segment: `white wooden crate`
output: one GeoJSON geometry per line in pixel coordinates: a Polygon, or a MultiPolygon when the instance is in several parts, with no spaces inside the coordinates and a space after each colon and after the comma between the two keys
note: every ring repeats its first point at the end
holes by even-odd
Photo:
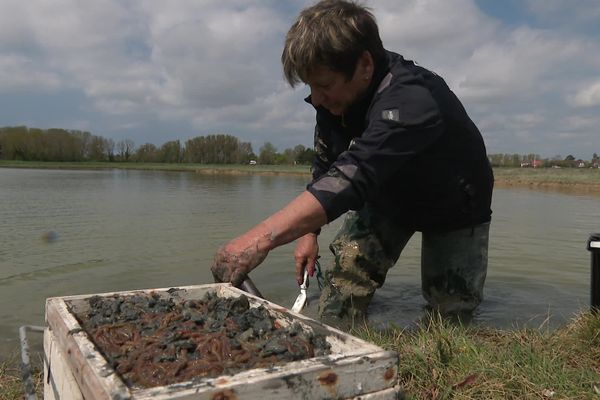
{"type": "Polygon", "coordinates": [[[52,331],[45,328],[44,335],[44,400],[82,400],[83,398],[81,391],[77,382],[74,377],[59,345],[52,331]]]}
{"type": "Polygon", "coordinates": [[[209,291],[220,297],[237,297],[243,294],[249,298],[252,308],[263,304],[276,319],[279,324],[286,325],[296,322],[313,331],[324,334],[331,347],[331,354],[268,368],[255,368],[236,374],[185,382],[147,389],[129,388],[121,379],[95,347],[76,319],[67,308],[67,301],[79,312],[87,307],[86,299],[92,296],[130,295],[153,292],[170,298],[173,288],[168,288],[50,298],[46,300],[46,321],[49,328],[45,335],[44,345],[47,365],[45,384],[45,395],[48,400],[59,399],[195,399],[226,400],[259,399],[263,400],[296,399],[394,399],[398,397],[397,378],[398,355],[302,315],[270,302],[248,294],[228,284],[211,284],[177,288],[177,297],[181,299],[201,299],[209,291]]]}

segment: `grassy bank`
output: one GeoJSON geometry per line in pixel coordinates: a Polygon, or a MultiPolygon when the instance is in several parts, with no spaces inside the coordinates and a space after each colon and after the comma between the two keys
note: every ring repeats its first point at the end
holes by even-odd
{"type": "MultiPolygon", "coordinates": [[[[18,367],[17,357],[13,355],[8,361],[0,362],[0,400],[22,400],[24,397],[24,386],[21,377],[21,372],[18,367]]],[[[41,360],[38,361],[39,366],[34,373],[36,392],[38,399],[43,399],[43,374],[41,360]]]]}
{"type": "Polygon", "coordinates": [[[152,163],[98,162],[50,162],[28,161],[14,161],[0,160],[0,167],[9,168],[48,169],[69,169],[84,170],[89,169],[93,170],[102,169],[150,170],[161,171],[168,171],[191,172],[210,174],[224,173],[229,174],[304,174],[308,175],[310,172],[310,166],[306,165],[253,165],[231,164],[203,164],[181,163],[152,163]]]}
{"type": "MultiPolygon", "coordinates": [[[[561,329],[551,331],[541,328],[537,330],[525,329],[503,330],[461,326],[444,321],[437,317],[426,320],[416,329],[408,331],[393,329],[381,332],[366,328],[354,329],[353,334],[388,349],[398,351],[400,355],[399,378],[407,399],[600,399],[600,314],[582,313],[561,329]]],[[[24,398],[18,371],[8,363],[0,365],[0,400],[14,400],[24,398]]],[[[43,387],[42,378],[38,373],[37,388],[43,387]]]]}
{"type": "Polygon", "coordinates": [[[495,183],[497,187],[528,187],[534,189],[538,189],[553,190],[583,193],[595,193],[600,194],[600,169],[580,168],[562,168],[558,169],[552,168],[494,168],[495,183]]]}
{"type": "Polygon", "coordinates": [[[523,329],[503,330],[459,326],[442,321],[439,317],[426,321],[415,331],[405,331],[394,329],[384,332],[378,332],[366,328],[354,330],[354,334],[388,349],[398,351],[400,355],[399,379],[408,399],[600,399],[600,314],[585,313],[578,316],[570,323],[561,329],[552,331],[523,329]]]}
{"type": "MultiPolygon", "coordinates": [[[[175,164],[161,163],[140,163],[100,162],[56,162],[14,161],[0,160],[0,167],[11,168],[56,169],[121,169],[144,170],[177,171],[183,171],[207,174],[266,174],[271,175],[282,174],[309,175],[310,167],[306,165],[215,165],[179,163],[175,164]]],[[[559,169],[551,168],[495,168],[494,173],[497,187],[527,187],[535,189],[564,190],[569,192],[596,193],[600,194],[600,169],[580,168],[563,168],[559,169]]]]}

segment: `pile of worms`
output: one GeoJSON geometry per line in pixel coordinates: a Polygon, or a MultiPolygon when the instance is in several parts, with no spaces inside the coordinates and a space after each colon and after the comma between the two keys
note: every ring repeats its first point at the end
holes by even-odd
{"type": "Polygon", "coordinates": [[[200,300],[187,300],[162,296],[155,292],[145,294],[101,296],[93,296],[86,299],[89,305],[85,312],[77,312],[74,307],[69,307],[99,351],[129,387],[147,388],[234,374],[254,368],[268,368],[290,362],[330,354],[330,346],[324,335],[305,330],[298,322],[283,327],[263,305],[251,307],[248,298],[244,296],[225,298],[209,292],[200,300]]]}

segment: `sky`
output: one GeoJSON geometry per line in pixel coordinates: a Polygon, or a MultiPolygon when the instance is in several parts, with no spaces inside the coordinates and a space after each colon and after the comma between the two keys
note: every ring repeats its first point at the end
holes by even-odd
{"type": "MultiPolygon", "coordinates": [[[[58,128],[87,131],[116,141],[130,139],[138,146],[147,142],[159,146],[168,141],[215,134],[229,134],[251,143],[256,153],[265,142],[270,142],[280,151],[298,144],[312,146],[315,110],[302,100],[310,92],[304,85],[292,90],[283,78],[280,57],[285,34],[301,9],[314,3],[310,0],[0,0],[0,126],[24,125],[41,129],[58,128]]],[[[600,151],[600,0],[364,0],[377,18],[385,47],[441,75],[459,98],[481,131],[489,153],[539,154],[543,157],[573,156],[587,160],[600,151]]]]}

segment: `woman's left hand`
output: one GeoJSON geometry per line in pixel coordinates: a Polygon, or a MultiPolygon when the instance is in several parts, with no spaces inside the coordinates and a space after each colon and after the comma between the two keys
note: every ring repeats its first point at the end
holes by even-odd
{"type": "Polygon", "coordinates": [[[298,239],[296,248],[294,253],[296,274],[296,279],[299,285],[303,284],[304,276],[304,270],[307,269],[310,276],[314,276],[315,267],[315,263],[318,257],[319,249],[317,239],[317,235],[314,233],[309,233],[298,239]]]}

